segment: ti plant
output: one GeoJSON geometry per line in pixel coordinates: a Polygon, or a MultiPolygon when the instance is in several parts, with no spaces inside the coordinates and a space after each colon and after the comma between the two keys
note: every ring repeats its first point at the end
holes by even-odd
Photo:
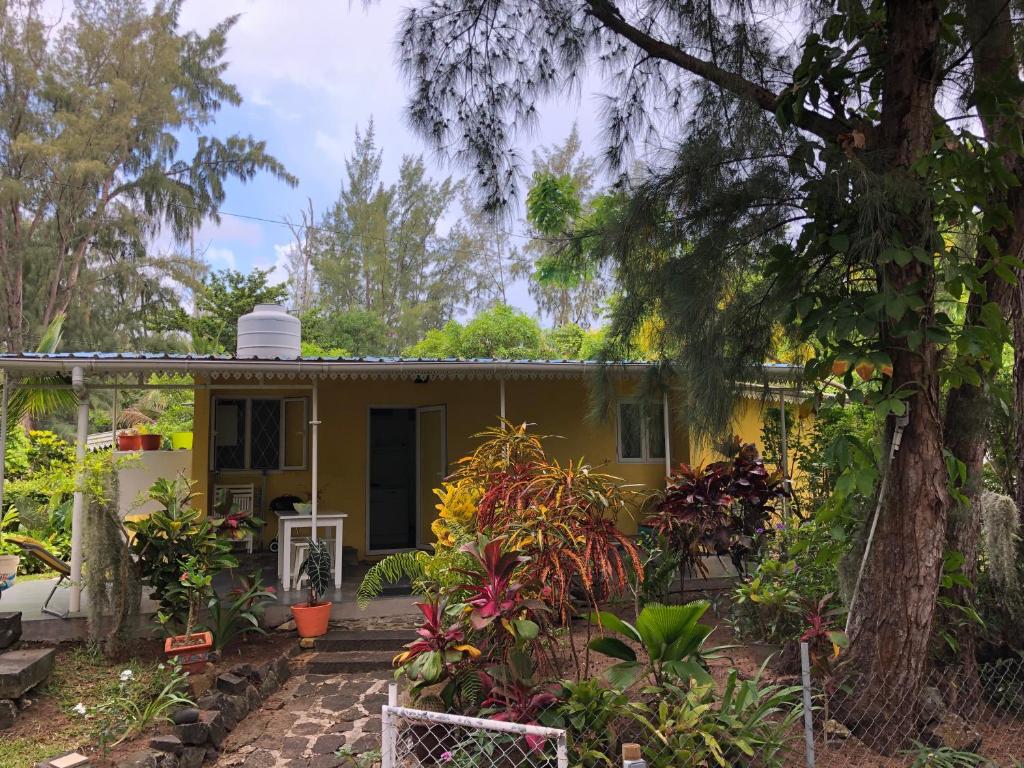
{"type": "Polygon", "coordinates": [[[306,558],[299,567],[299,575],[305,574],[308,580],[308,606],[311,607],[323,604],[323,597],[332,587],[333,582],[332,567],[332,559],[329,545],[322,541],[312,541],[309,546],[306,558]]]}
{"type": "Polygon", "coordinates": [[[515,571],[520,565],[529,561],[529,557],[502,551],[503,540],[499,538],[491,540],[481,537],[478,542],[466,544],[461,550],[474,558],[479,571],[459,570],[459,573],[472,581],[457,587],[469,594],[466,603],[470,608],[469,620],[473,630],[484,631],[497,619],[513,637],[530,641],[538,636],[539,628],[535,622],[522,616],[526,609],[544,607],[539,602],[523,600],[522,592],[524,585],[515,578],[515,571]]]}
{"type": "Polygon", "coordinates": [[[418,699],[423,689],[445,682],[439,694],[446,707],[450,710],[455,704],[456,698],[467,693],[467,681],[460,671],[460,666],[463,661],[477,658],[482,654],[477,648],[466,642],[463,630],[451,624],[447,605],[441,598],[416,604],[425,619],[417,629],[418,639],[406,645],[404,651],[395,656],[393,662],[398,668],[396,676],[405,675],[413,684],[411,692],[414,699],[418,699]]]}
{"type": "MultiPolygon", "coordinates": [[[[532,658],[524,650],[512,649],[504,663],[493,665],[479,675],[484,687],[485,697],[481,705],[483,713],[490,719],[528,725],[538,725],[541,715],[558,702],[558,685],[538,681],[532,658]]],[[[529,734],[524,736],[529,749],[535,751],[542,749],[546,741],[545,737],[529,734]]]]}
{"type": "Polygon", "coordinates": [[[591,613],[591,620],[604,630],[612,632],[643,648],[647,659],[643,661],[631,645],[619,638],[606,635],[592,639],[589,644],[590,650],[621,660],[606,671],[609,683],[619,690],[627,690],[646,672],[657,686],[672,678],[686,682],[692,679],[701,684],[711,683],[702,652],[702,645],[713,629],[698,622],[710,605],[705,601],[695,601],[684,605],[649,604],[642,609],[634,625],[606,611],[591,613]]]}

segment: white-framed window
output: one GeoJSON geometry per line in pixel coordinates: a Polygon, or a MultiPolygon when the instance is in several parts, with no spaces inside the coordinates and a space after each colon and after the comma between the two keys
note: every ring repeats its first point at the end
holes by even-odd
{"type": "Polygon", "coordinates": [[[308,400],[304,398],[216,397],[213,402],[211,417],[211,441],[210,462],[212,471],[281,470],[303,470],[307,465],[308,400]]]}
{"type": "Polygon", "coordinates": [[[626,398],[618,400],[617,409],[617,453],[619,463],[651,463],[664,461],[665,457],[664,409],[662,403],[653,403],[634,398],[626,398]]]}

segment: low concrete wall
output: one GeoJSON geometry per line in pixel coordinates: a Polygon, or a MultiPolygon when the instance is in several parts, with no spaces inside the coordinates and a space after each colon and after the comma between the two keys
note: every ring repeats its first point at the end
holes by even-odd
{"type": "MultiPolygon", "coordinates": [[[[142,451],[134,454],[137,458],[132,467],[122,470],[119,474],[119,507],[122,517],[129,514],[149,514],[159,509],[159,505],[151,500],[146,500],[146,493],[151,485],[159,478],[172,478],[182,473],[187,477],[191,477],[192,465],[192,450],[167,451],[142,451]]],[[[117,456],[133,455],[117,451],[117,456]]]]}

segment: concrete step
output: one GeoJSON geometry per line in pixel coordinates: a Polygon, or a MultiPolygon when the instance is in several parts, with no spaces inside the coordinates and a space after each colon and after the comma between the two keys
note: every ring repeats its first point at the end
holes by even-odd
{"type": "Polygon", "coordinates": [[[315,647],[317,651],[326,652],[361,651],[389,651],[393,654],[399,653],[403,646],[415,639],[414,631],[356,631],[334,630],[320,637],[316,638],[315,647]]]}
{"type": "Polygon", "coordinates": [[[0,699],[16,699],[48,678],[53,666],[56,651],[52,648],[33,648],[8,651],[0,654],[0,699]]]}
{"type": "Polygon", "coordinates": [[[384,671],[392,669],[392,660],[397,651],[381,651],[354,651],[320,652],[313,655],[307,663],[306,672],[312,674],[355,674],[369,672],[384,671]]]}

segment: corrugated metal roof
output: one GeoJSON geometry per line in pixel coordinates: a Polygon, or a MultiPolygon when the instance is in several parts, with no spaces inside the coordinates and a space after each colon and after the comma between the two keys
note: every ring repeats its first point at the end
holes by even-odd
{"type": "MultiPolygon", "coordinates": [[[[293,378],[297,376],[319,376],[328,378],[444,376],[457,377],[526,377],[571,376],[604,369],[621,373],[637,373],[658,364],[650,361],[619,361],[474,358],[470,359],[389,357],[304,357],[296,359],[240,358],[230,355],[130,352],[69,352],[47,353],[26,352],[21,354],[0,353],[0,368],[17,374],[66,373],[77,367],[92,375],[141,374],[157,372],[199,374],[213,378],[246,377],[293,378]]],[[[768,382],[799,382],[803,377],[803,367],[770,363],[763,366],[764,380],[768,382]]]]}

